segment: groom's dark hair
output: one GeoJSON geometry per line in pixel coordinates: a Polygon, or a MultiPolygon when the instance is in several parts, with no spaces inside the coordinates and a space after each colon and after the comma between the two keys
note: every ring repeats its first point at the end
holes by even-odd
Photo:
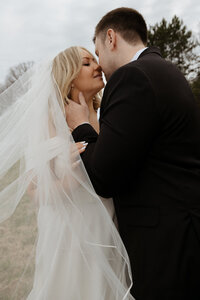
{"type": "Polygon", "coordinates": [[[102,18],[97,25],[95,29],[95,32],[93,40],[95,43],[96,37],[100,35],[103,41],[104,40],[105,42],[106,34],[107,30],[110,28],[114,30],[120,34],[124,40],[128,42],[129,43],[133,43],[137,41],[139,38],[146,46],[147,42],[147,27],[144,19],[142,15],[137,11],[133,9],[125,7],[121,7],[113,10],[109,12],[104,16],[102,18]]]}

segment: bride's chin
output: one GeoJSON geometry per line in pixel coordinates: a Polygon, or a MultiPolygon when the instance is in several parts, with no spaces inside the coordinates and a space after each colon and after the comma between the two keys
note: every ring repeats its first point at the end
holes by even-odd
{"type": "Polygon", "coordinates": [[[95,89],[88,91],[89,94],[93,94],[94,96],[98,93],[104,88],[105,84],[104,83],[100,83],[102,84],[98,84],[100,85],[95,88],[95,89]]]}
{"type": "Polygon", "coordinates": [[[105,87],[105,85],[103,81],[101,82],[103,83],[101,83],[99,91],[105,87]]]}
{"type": "Polygon", "coordinates": [[[102,84],[97,90],[96,88],[95,95],[101,91],[104,87],[106,85],[102,84]]]}

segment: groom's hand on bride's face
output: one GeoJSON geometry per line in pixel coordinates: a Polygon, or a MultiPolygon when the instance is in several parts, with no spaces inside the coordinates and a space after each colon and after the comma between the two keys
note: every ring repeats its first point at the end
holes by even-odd
{"type": "Polygon", "coordinates": [[[79,96],[79,100],[80,104],[77,103],[72,100],[70,100],[69,99],[68,104],[65,105],[66,119],[68,125],[71,130],[73,131],[75,128],[84,123],[89,123],[89,109],[84,97],[82,93],[80,93],[79,96]]]}

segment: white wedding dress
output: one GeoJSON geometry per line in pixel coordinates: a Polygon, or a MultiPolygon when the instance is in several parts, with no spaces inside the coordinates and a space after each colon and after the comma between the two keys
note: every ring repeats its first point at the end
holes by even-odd
{"type": "MultiPolygon", "coordinates": [[[[27,299],[28,300],[68,300],[75,300],[79,299],[88,300],[101,300],[99,299],[113,300],[113,290],[111,293],[110,288],[105,289],[105,280],[101,272],[97,267],[95,263],[96,258],[92,256],[86,271],[84,256],[81,256],[79,251],[79,242],[74,238],[73,233],[66,222],[65,229],[60,233],[61,223],[65,223],[50,204],[39,207],[38,220],[39,235],[37,249],[43,249],[37,257],[34,284],[33,289],[27,299]],[[49,267],[54,259],[54,270],[48,284],[48,292],[43,293],[43,287],[45,284],[46,276],[49,267]],[[57,245],[57,255],[51,252],[51,248],[54,249],[55,242],[57,245]],[[69,291],[69,285],[66,285],[67,281],[71,282],[69,291]],[[51,224],[51,226],[47,226],[47,224],[51,224]],[[41,290],[41,294],[37,292],[41,290]]],[[[80,209],[84,216],[88,221],[88,223],[95,236],[98,240],[102,240],[105,235],[108,234],[107,241],[109,241],[109,233],[104,232],[102,229],[102,220],[101,216],[96,214],[96,205],[80,200],[80,209]]],[[[114,206],[112,198],[100,198],[109,215],[113,222],[117,225],[114,206]]],[[[59,177],[62,167],[62,159],[57,157],[54,163],[54,170],[57,176],[59,177]]],[[[99,119],[99,112],[98,110],[97,118],[99,119]]],[[[84,195],[84,190],[82,192],[84,195]]]]}
{"type": "MultiPolygon", "coordinates": [[[[61,221],[51,206],[45,206],[40,208],[38,216],[38,228],[40,228],[38,244],[38,247],[43,249],[36,261],[36,270],[34,283],[34,287],[27,299],[30,300],[56,300],[54,299],[63,300],[74,300],[78,299],[95,300],[105,299],[109,300],[113,300],[113,292],[110,291],[110,286],[106,291],[105,284],[102,274],[95,265],[95,257],[91,257],[90,264],[87,271],[85,269],[85,264],[84,257],[82,257],[77,249],[79,245],[73,237],[72,233],[69,227],[66,227],[62,234],[59,233],[60,224],[61,221]],[[38,292],[44,284],[45,279],[45,275],[48,271],[48,267],[51,265],[52,261],[51,245],[47,239],[51,240],[52,248],[54,247],[54,243],[58,243],[57,256],[53,256],[55,270],[52,274],[48,289],[48,293],[45,292],[45,296],[41,291],[41,296],[38,297],[38,292]],[[71,282],[69,291],[69,285],[66,284],[67,280],[71,282]],[[45,224],[52,224],[52,227],[45,226],[45,224]]],[[[91,204],[83,203],[82,206],[82,211],[90,223],[90,225],[96,236],[101,239],[106,233],[102,231],[102,221],[100,217],[98,219],[95,213],[95,206],[91,206],[91,204]]],[[[102,202],[105,206],[110,216],[114,220],[115,218],[115,212],[112,199],[107,199],[101,198],[102,202]]]]}
{"type": "Polygon", "coordinates": [[[115,212],[112,199],[100,198],[95,192],[82,162],[76,164],[80,159],[78,152],[76,158],[72,158],[70,148],[75,145],[65,119],[63,104],[59,91],[52,76],[52,61],[35,66],[23,76],[6,92],[0,96],[0,103],[6,103],[10,96],[17,95],[15,102],[0,117],[0,178],[4,178],[5,174],[9,173],[15,164],[19,164],[19,169],[8,182],[4,180],[4,187],[0,192],[0,223],[2,223],[13,215],[24,194],[34,187],[33,194],[28,201],[34,202],[38,208],[37,217],[37,228],[38,232],[35,249],[31,264],[35,266],[29,275],[29,289],[24,288],[26,283],[23,274],[19,274],[19,284],[13,292],[13,296],[9,299],[26,300],[133,300],[130,291],[132,284],[131,268],[127,253],[116,227],[115,212]],[[18,286],[20,287],[22,296],[18,297],[18,286]]]}
{"type": "MultiPolygon", "coordinates": [[[[94,257],[89,258],[89,263],[88,268],[86,271],[84,256],[81,256],[79,251],[79,244],[74,237],[69,227],[66,226],[65,230],[62,231],[62,235],[59,231],[61,221],[53,209],[53,208],[44,206],[40,208],[38,216],[38,225],[40,229],[39,236],[38,247],[43,249],[36,261],[36,270],[33,290],[31,292],[27,299],[30,300],[56,300],[73,300],[80,299],[93,300],[102,299],[113,300],[113,292],[110,288],[105,289],[105,283],[103,275],[96,266],[94,257]],[[48,288],[43,295],[42,288],[44,284],[49,267],[52,263],[53,258],[54,271],[47,283],[48,288]],[[51,247],[54,248],[56,242],[57,246],[57,255],[51,253],[51,247]],[[53,227],[45,226],[45,219],[47,224],[51,223],[53,227]],[[70,290],[67,282],[69,281],[70,283],[70,290]],[[50,243],[47,239],[51,241],[52,245],[50,243]],[[37,292],[41,290],[40,294],[37,292]]],[[[95,235],[101,238],[102,235],[106,235],[106,232],[101,231],[102,223],[101,217],[97,219],[95,212],[95,206],[92,207],[90,204],[83,203],[82,211],[86,217],[90,220],[90,226],[95,231],[95,235]]],[[[109,212],[114,218],[114,212],[111,198],[106,200],[102,200],[109,210],[109,212]]]]}

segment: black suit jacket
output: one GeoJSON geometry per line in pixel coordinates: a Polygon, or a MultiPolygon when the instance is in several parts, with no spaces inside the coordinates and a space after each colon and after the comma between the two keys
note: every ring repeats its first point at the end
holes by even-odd
{"type": "Polygon", "coordinates": [[[200,112],[194,100],[190,87],[181,72],[172,64],[162,58],[157,48],[150,47],[141,54],[138,60],[125,65],[114,72],[106,85],[101,106],[99,136],[89,124],[84,124],[76,128],[73,132],[74,141],[85,141],[89,143],[82,157],[85,166],[96,192],[103,197],[113,197],[119,225],[119,230],[130,257],[132,267],[134,283],[132,292],[136,299],[148,300],[179,299],[200,299],[200,281],[199,277],[200,263],[200,208],[200,112]]]}

